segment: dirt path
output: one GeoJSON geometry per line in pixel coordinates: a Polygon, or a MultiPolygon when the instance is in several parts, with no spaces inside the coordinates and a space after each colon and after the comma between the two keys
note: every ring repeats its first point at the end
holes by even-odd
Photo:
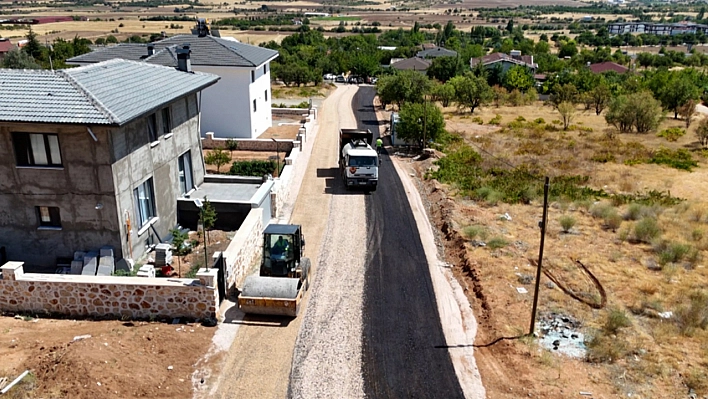
{"type": "MultiPolygon", "coordinates": [[[[208,393],[208,397],[225,398],[241,397],[246,398],[282,398],[287,395],[288,383],[295,340],[301,325],[309,300],[318,287],[316,283],[311,286],[302,308],[300,317],[293,320],[272,318],[255,318],[249,316],[247,320],[239,320],[238,315],[234,318],[239,325],[236,337],[227,354],[217,384],[208,393]]],[[[312,259],[315,282],[318,274],[318,264],[320,248],[328,217],[327,211],[331,196],[326,193],[327,180],[320,177],[318,171],[336,164],[337,129],[338,119],[343,111],[341,103],[348,107],[355,92],[356,87],[341,87],[326,100],[319,111],[318,132],[297,200],[293,208],[291,223],[302,224],[307,243],[304,254],[312,259]]]]}

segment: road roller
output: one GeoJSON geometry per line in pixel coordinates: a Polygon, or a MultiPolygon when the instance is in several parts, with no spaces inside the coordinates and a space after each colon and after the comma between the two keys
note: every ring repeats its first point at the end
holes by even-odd
{"type": "Polygon", "coordinates": [[[259,273],[246,278],[238,300],[239,307],[245,314],[275,315],[294,317],[298,315],[301,300],[309,287],[309,277],[311,265],[309,258],[303,256],[305,241],[300,225],[282,224],[269,224],[263,232],[263,250],[259,273]]]}

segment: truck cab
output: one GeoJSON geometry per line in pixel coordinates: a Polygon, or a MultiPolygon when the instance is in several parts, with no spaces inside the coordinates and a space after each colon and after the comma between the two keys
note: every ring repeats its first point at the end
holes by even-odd
{"type": "Polygon", "coordinates": [[[377,152],[371,145],[373,139],[373,135],[370,130],[350,129],[340,129],[340,147],[339,162],[341,175],[346,189],[350,189],[359,188],[369,192],[376,190],[378,184],[379,156],[377,152]]]}

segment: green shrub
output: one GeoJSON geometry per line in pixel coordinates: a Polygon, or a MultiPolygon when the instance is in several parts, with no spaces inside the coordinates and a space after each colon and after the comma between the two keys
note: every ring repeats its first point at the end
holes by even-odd
{"type": "Polygon", "coordinates": [[[478,124],[483,125],[484,123],[482,118],[478,116],[477,116],[473,118],[472,117],[471,121],[478,124]]]}
{"type": "Polygon", "coordinates": [[[564,215],[559,218],[559,221],[562,228],[563,232],[567,233],[575,226],[576,222],[575,218],[573,216],[569,215],[564,215]]]}
{"type": "Polygon", "coordinates": [[[684,149],[671,150],[666,148],[658,148],[652,155],[648,162],[648,163],[655,164],[666,165],[676,169],[691,171],[692,168],[698,166],[697,161],[693,160],[691,153],[688,150],[684,149]]]}
{"type": "Polygon", "coordinates": [[[621,216],[617,212],[615,208],[613,208],[603,219],[604,224],[606,228],[615,231],[620,227],[623,220],[621,216]]]}
{"type": "Polygon", "coordinates": [[[615,162],[616,160],[615,155],[608,151],[599,151],[601,152],[596,152],[591,158],[591,160],[595,162],[602,163],[615,162]]]}
{"type": "Polygon", "coordinates": [[[544,130],[547,131],[555,132],[560,130],[560,128],[554,125],[550,124],[546,124],[544,127],[544,130]]]}
{"type": "Polygon", "coordinates": [[[627,342],[620,338],[597,334],[587,341],[585,343],[587,348],[586,355],[587,361],[594,363],[613,363],[625,357],[629,351],[627,342]]]}
{"type": "Polygon", "coordinates": [[[703,239],[704,235],[704,234],[703,230],[699,229],[694,229],[691,233],[691,239],[694,241],[700,241],[703,239]]]}
{"type": "Polygon", "coordinates": [[[607,313],[605,322],[603,326],[603,330],[608,334],[612,334],[616,335],[620,329],[631,326],[631,322],[627,315],[625,311],[618,308],[610,308],[607,313]]]}
{"type": "Polygon", "coordinates": [[[628,207],[624,215],[624,220],[631,220],[635,221],[646,215],[644,212],[644,208],[641,204],[633,203],[628,206],[628,207]]]}
{"type": "Polygon", "coordinates": [[[533,121],[536,124],[545,124],[545,122],[544,118],[538,118],[533,121]]]}
{"type": "Polygon", "coordinates": [[[671,128],[665,129],[656,135],[665,139],[670,142],[674,142],[678,140],[678,139],[686,134],[686,132],[684,129],[677,127],[673,127],[671,128]]]}
{"type": "Polygon", "coordinates": [[[503,200],[504,195],[498,191],[495,190],[489,187],[481,187],[475,191],[475,193],[477,198],[484,201],[487,205],[492,206],[496,205],[503,200]]]}
{"type": "Polygon", "coordinates": [[[524,122],[527,120],[521,115],[519,115],[515,120],[518,122],[524,122]]]}
{"type": "Polygon", "coordinates": [[[489,121],[488,124],[493,125],[500,125],[502,117],[498,114],[496,114],[496,116],[489,121]]]}
{"type": "Polygon", "coordinates": [[[692,248],[689,244],[667,242],[665,241],[661,241],[654,245],[654,251],[659,253],[659,264],[663,266],[669,263],[677,263],[686,257],[691,253],[692,248]]]}
{"type": "MultiPolygon", "coordinates": [[[[269,160],[265,161],[261,160],[254,160],[250,161],[237,161],[233,163],[229,172],[230,175],[249,176],[260,177],[266,174],[273,174],[277,167],[277,162],[269,160]]],[[[280,164],[281,168],[285,165],[280,164]]]]}
{"type": "Polygon", "coordinates": [[[700,290],[692,292],[680,302],[684,304],[678,308],[675,313],[675,319],[683,335],[689,336],[693,335],[697,329],[705,330],[708,326],[708,292],[700,290]]]}
{"type": "Polygon", "coordinates": [[[559,120],[557,119],[553,119],[551,123],[556,125],[560,125],[563,123],[559,120]]]}
{"type": "Polygon", "coordinates": [[[651,217],[644,217],[634,225],[634,239],[640,242],[651,243],[655,239],[660,236],[661,230],[656,219],[651,217]]]}
{"type": "Polygon", "coordinates": [[[496,250],[494,249],[499,249],[507,246],[509,243],[507,240],[502,237],[494,237],[487,242],[487,246],[491,249],[496,250]]]}
{"type": "Polygon", "coordinates": [[[607,203],[602,202],[602,203],[593,204],[590,208],[590,213],[592,217],[597,218],[601,218],[603,219],[612,212],[615,211],[613,206],[607,203]]]}
{"type": "Polygon", "coordinates": [[[487,238],[488,233],[487,229],[483,226],[475,225],[471,225],[473,226],[468,226],[463,229],[463,234],[467,239],[472,240],[476,238],[479,238],[483,240],[487,238]]]}

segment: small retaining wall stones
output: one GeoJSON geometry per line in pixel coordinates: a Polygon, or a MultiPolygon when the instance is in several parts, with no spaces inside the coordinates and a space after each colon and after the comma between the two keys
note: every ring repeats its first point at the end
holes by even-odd
{"type": "Polygon", "coordinates": [[[24,312],[58,314],[83,317],[107,317],[140,319],[156,317],[183,317],[195,319],[217,318],[218,289],[209,283],[214,279],[210,276],[199,276],[200,280],[185,279],[174,281],[164,279],[133,277],[97,276],[37,274],[24,274],[22,262],[9,262],[0,268],[2,272],[0,276],[0,310],[12,312],[24,312]]]}

